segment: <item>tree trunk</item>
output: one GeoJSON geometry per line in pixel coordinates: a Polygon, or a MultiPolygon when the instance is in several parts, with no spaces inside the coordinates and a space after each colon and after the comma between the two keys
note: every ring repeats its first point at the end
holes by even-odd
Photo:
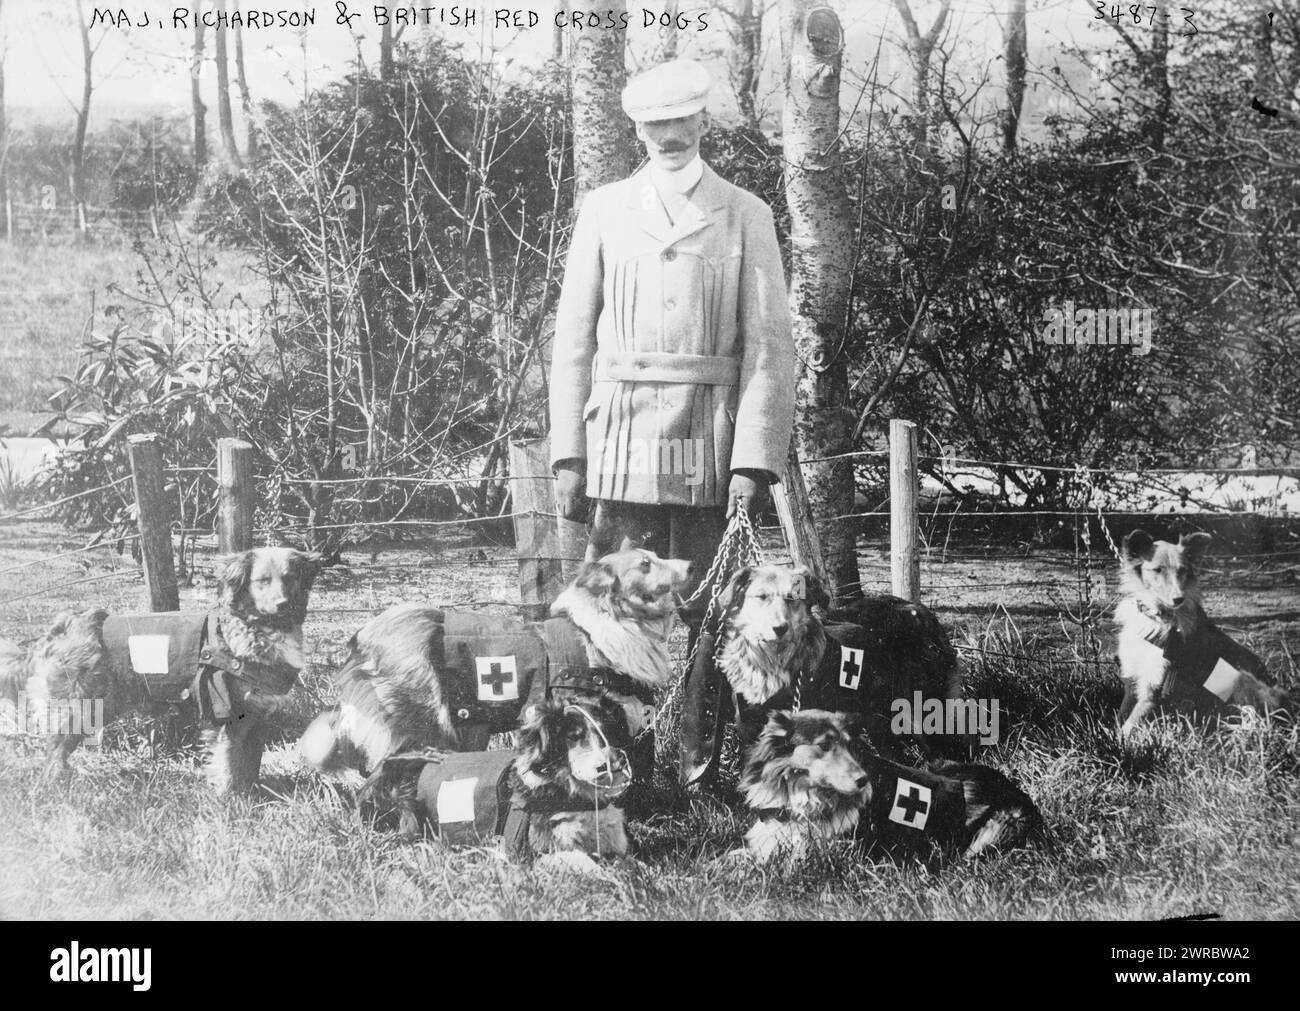
{"type": "Polygon", "coordinates": [[[92,71],[94,52],[90,42],[90,31],[81,0],[77,0],[75,4],[82,49],[83,65],[83,84],[81,104],[78,109],[70,170],[70,187],[74,204],[79,208],[83,207],[85,198],[85,180],[84,171],[86,138],[93,86],[92,71]]]}
{"type": "Polygon", "coordinates": [[[1151,111],[1146,115],[1142,132],[1145,139],[1152,149],[1157,152],[1163,151],[1168,118],[1171,107],[1171,91],[1168,75],[1168,56],[1169,48],[1168,19],[1156,18],[1152,26],[1152,42],[1144,70],[1144,83],[1151,111]]]}
{"type": "MultiPolygon", "coordinates": [[[[626,78],[624,57],[625,39],[623,32],[601,30],[574,33],[570,39],[571,55],[570,73],[575,185],[574,213],[590,189],[628,176],[633,166],[633,137],[628,118],[621,108],[621,94],[626,78]]],[[[582,13],[584,23],[611,8],[609,0],[576,0],[566,6],[573,14],[582,13]]],[[[626,0],[612,5],[616,15],[626,8],[626,0]]]]}
{"type": "Polygon", "coordinates": [[[931,56],[946,23],[952,0],[943,0],[939,13],[928,31],[923,36],[910,9],[909,0],[893,0],[903,22],[907,41],[906,46],[908,58],[912,68],[911,107],[911,124],[914,151],[924,159],[929,157],[934,138],[932,133],[935,117],[931,79],[931,56]]]}
{"type": "Polygon", "coordinates": [[[558,63],[563,63],[565,56],[565,29],[561,24],[567,24],[567,19],[562,16],[566,14],[566,3],[562,0],[557,0],[555,7],[555,14],[552,21],[552,32],[551,59],[558,63]]]}
{"type": "MultiPolygon", "coordinates": [[[[8,146],[5,95],[5,67],[6,39],[0,31],[0,203],[4,202],[7,196],[7,164],[8,146]]],[[[0,17],[3,12],[3,0],[0,0],[0,17]]]]}
{"type": "Polygon", "coordinates": [[[666,0],[665,7],[665,13],[671,16],[672,20],[669,25],[659,24],[658,39],[652,61],[655,65],[677,59],[678,50],[677,30],[675,22],[679,7],[679,0],[666,0]]]}
{"type": "Polygon", "coordinates": [[[1006,106],[1003,119],[1003,151],[1009,154],[1016,150],[1018,139],[1018,129],[1022,112],[1026,85],[1027,47],[1026,0],[1012,0],[1004,36],[1004,48],[1006,68],[1006,106]]]}
{"type": "MultiPolygon", "coordinates": [[[[224,157],[228,167],[237,170],[243,167],[235,139],[230,94],[230,87],[226,35],[227,29],[219,24],[214,30],[215,46],[214,55],[216,66],[219,129],[224,157]]],[[[226,0],[215,0],[214,7],[217,12],[225,13],[227,5],[226,0]]]]}
{"type": "Polygon", "coordinates": [[[756,106],[761,60],[762,34],[762,13],[755,11],[754,0],[734,0],[730,12],[733,28],[731,32],[731,45],[728,49],[728,59],[731,81],[738,108],[745,126],[754,130],[759,129],[759,118],[756,106]]]}
{"type": "Polygon", "coordinates": [[[207,164],[208,158],[205,120],[206,108],[202,100],[200,87],[204,48],[204,29],[201,18],[196,16],[194,20],[192,57],[190,74],[191,80],[191,98],[193,125],[194,165],[201,175],[207,164]]]}
{"type": "MultiPolygon", "coordinates": [[[[254,121],[254,109],[246,75],[242,34],[242,27],[237,24],[233,29],[234,35],[236,79],[240,94],[242,111],[247,135],[245,163],[251,166],[257,163],[258,157],[258,141],[256,125],[254,121]]],[[[234,12],[239,13],[239,0],[234,0],[233,6],[234,12]]]]}
{"type": "Polygon", "coordinates": [[[380,49],[380,80],[386,82],[392,80],[393,70],[393,51],[394,41],[391,18],[381,26],[380,49]]]}
{"type": "Polygon", "coordinates": [[[821,459],[803,466],[810,501],[831,579],[846,597],[860,594],[854,527],[848,522],[830,519],[853,511],[854,473],[852,459],[823,459],[852,451],[852,421],[846,408],[848,389],[846,365],[838,350],[843,347],[854,245],[850,202],[839,162],[839,94],[843,36],[838,20],[823,7],[810,22],[808,14],[820,6],[819,0],[782,0],[782,36],[786,54],[783,126],[787,177],[786,192],[791,221],[791,304],[796,351],[803,363],[797,385],[796,442],[801,459],[821,459]]]}

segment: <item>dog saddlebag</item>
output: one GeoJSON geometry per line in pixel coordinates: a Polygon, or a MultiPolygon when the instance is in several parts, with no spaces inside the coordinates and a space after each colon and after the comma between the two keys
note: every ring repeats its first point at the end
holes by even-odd
{"type": "Polygon", "coordinates": [[[511,801],[511,768],[517,756],[514,751],[449,752],[424,767],[418,779],[417,798],[430,820],[436,822],[440,837],[448,843],[459,845],[480,844],[503,832],[511,801]]]}
{"type": "Polygon", "coordinates": [[[190,699],[199,669],[205,629],[209,617],[207,612],[175,612],[137,615],[112,615],[104,622],[102,635],[110,662],[119,676],[140,678],[145,683],[150,699],[156,702],[174,704],[190,699]]]}
{"type": "Polygon", "coordinates": [[[1164,657],[1169,662],[1161,694],[1173,703],[1186,703],[1209,710],[1220,708],[1232,698],[1242,674],[1225,656],[1241,650],[1219,627],[1212,624],[1188,637],[1175,629],[1170,632],[1164,650],[1164,657]]]}
{"type": "Polygon", "coordinates": [[[872,781],[870,830],[882,841],[914,846],[925,840],[946,844],[960,837],[965,825],[966,811],[964,788],[960,781],[876,758],[867,769],[872,781]]]}
{"type": "Polygon", "coordinates": [[[454,721],[460,723],[487,724],[493,733],[517,730],[520,711],[535,681],[544,680],[547,662],[546,646],[534,630],[518,618],[447,610],[443,617],[443,668],[449,675],[442,680],[447,702],[454,721]]]}

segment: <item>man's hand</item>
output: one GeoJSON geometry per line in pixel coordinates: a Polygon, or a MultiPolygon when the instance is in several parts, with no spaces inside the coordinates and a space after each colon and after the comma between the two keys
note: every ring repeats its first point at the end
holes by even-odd
{"type": "Polygon", "coordinates": [[[733,472],[728,491],[728,507],[726,515],[728,519],[734,514],[737,502],[742,503],[748,515],[752,518],[762,503],[768,483],[764,472],[747,470],[733,472]]]}
{"type": "Polygon", "coordinates": [[[566,459],[557,463],[554,469],[556,479],[555,492],[558,511],[562,518],[580,522],[585,521],[587,501],[585,493],[585,478],[583,461],[566,459]]]}

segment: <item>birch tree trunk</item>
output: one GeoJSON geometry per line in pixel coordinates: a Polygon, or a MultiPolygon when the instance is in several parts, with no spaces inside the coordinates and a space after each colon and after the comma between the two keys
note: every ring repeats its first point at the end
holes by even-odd
{"type": "MultiPolygon", "coordinates": [[[[634,163],[633,136],[630,123],[621,106],[621,94],[626,78],[624,33],[617,30],[573,32],[570,39],[570,75],[575,184],[574,213],[589,190],[629,175],[634,163]]],[[[626,0],[611,5],[608,0],[575,0],[565,5],[572,14],[583,13],[583,22],[612,8],[616,14],[626,9],[626,0]]]]}
{"type": "Polygon", "coordinates": [[[1018,132],[1023,106],[1026,84],[1027,50],[1026,0],[1012,0],[1004,33],[1004,52],[1006,68],[1006,106],[1003,117],[1003,150],[1007,153],[1015,152],[1018,141],[1018,132]]]}
{"type": "Polygon", "coordinates": [[[75,5],[82,51],[82,94],[81,103],[78,107],[70,168],[70,187],[73,201],[84,215],[85,187],[85,148],[93,86],[92,69],[95,50],[90,41],[90,28],[81,0],[77,0],[75,5]]]}
{"type": "Polygon", "coordinates": [[[676,59],[678,52],[678,46],[676,20],[679,8],[678,0],[665,0],[665,13],[672,16],[672,23],[666,26],[660,21],[658,33],[658,39],[652,61],[655,64],[666,62],[676,59]]]}
{"type": "MultiPolygon", "coordinates": [[[[215,47],[214,56],[216,67],[219,129],[223,153],[227,166],[237,170],[243,167],[235,138],[230,93],[228,50],[226,37],[227,29],[219,24],[214,30],[215,47]]],[[[227,6],[227,0],[215,0],[214,9],[220,13],[225,13],[227,6]]]]}
{"type": "MultiPolygon", "coordinates": [[[[240,95],[241,105],[246,131],[246,149],[245,163],[251,166],[257,164],[259,153],[259,144],[256,124],[254,120],[254,108],[250,90],[248,86],[245,65],[242,31],[242,26],[236,24],[233,29],[234,37],[236,80],[240,95]]],[[[234,12],[239,12],[239,0],[234,0],[233,6],[234,12]]]]}
{"type": "Polygon", "coordinates": [[[760,127],[756,104],[761,62],[762,32],[762,12],[755,10],[754,0],[733,0],[728,12],[732,25],[730,33],[731,44],[728,50],[728,62],[732,86],[740,113],[746,126],[755,130],[760,127]]]}
{"type": "MultiPolygon", "coordinates": [[[[6,108],[5,97],[5,58],[7,39],[0,21],[0,204],[7,199],[7,159],[8,153],[6,108]]],[[[0,0],[0,19],[3,13],[3,0],[0,0]]]]}
{"type": "Polygon", "coordinates": [[[839,94],[843,36],[838,20],[815,0],[782,0],[782,36],[786,58],[784,95],[784,153],[787,164],[786,194],[791,221],[791,303],[795,345],[802,363],[797,384],[795,438],[801,460],[818,460],[802,465],[830,579],[840,588],[839,598],[860,595],[855,535],[851,522],[832,520],[852,511],[854,488],[853,459],[823,459],[852,450],[852,420],[847,409],[848,383],[843,348],[854,242],[851,209],[839,161],[839,94]]]}
{"type": "Polygon", "coordinates": [[[201,175],[207,164],[208,158],[205,120],[206,108],[202,100],[200,87],[204,48],[204,29],[201,18],[196,16],[194,21],[192,55],[190,72],[191,84],[191,98],[193,129],[193,153],[195,168],[201,175]]]}

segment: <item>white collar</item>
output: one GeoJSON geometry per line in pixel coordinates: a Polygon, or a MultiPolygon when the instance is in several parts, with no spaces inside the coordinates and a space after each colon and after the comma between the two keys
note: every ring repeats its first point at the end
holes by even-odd
{"type": "Polygon", "coordinates": [[[699,182],[703,175],[704,164],[698,153],[693,160],[680,169],[674,171],[661,168],[652,163],[649,166],[650,177],[657,190],[661,193],[685,194],[691,191],[699,182]]]}

